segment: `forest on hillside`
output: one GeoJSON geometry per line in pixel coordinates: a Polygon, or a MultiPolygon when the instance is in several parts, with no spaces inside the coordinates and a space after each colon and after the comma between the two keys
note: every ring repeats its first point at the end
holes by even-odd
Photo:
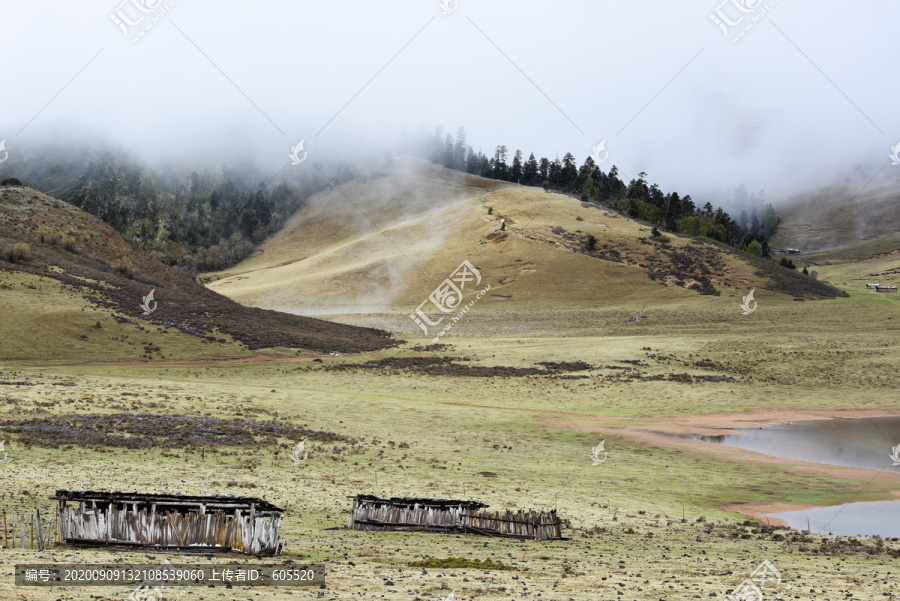
{"type": "Polygon", "coordinates": [[[720,207],[715,207],[709,202],[697,207],[689,195],[682,196],[677,192],[663,192],[656,183],[649,185],[646,172],[639,173],[637,178],[625,183],[614,164],[607,173],[602,170],[591,155],[579,166],[572,152],[551,160],[545,157],[537,159],[532,152],[526,160],[521,149],[511,154],[505,145],[497,145],[491,157],[467,144],[465,130],[460,127],[455,138],[437,127],[433,133],[421,132],[416,149],[421,157],[448,168],[484,177],[533,186],[577,196],[586,201],[597,202],[626,215],[678,234],[707,237],[747,251],[758,256],[768,256],[768,239],[776,230],[780,221],[770,203],[765,203],[764,196],[749,195],[739,185],[735,195],[738,202],[753,207],[748,211],[744,209],[736,220],[720,207]]]}
{"type": "MultiPolygon", "coordinates": [[[[205,166],[171,163],[152,167],[123,151],[103,146],[66,151],[38,148],[0,169],[0,178],[14,176],[33,187],[72,204],[106,222],[142,250],[166,264],[191,274],[224,269],[248,257],[256,246],[278,230],[313,195],[333,185],[339,185],[355,178],[388,174],[391,154],[383,163],[360,166],[338,161],[325,166],[326,178],[320,168],[287,168],[273,175],[249,165],[205,166]]],[[[579,166],[572,152],[553,160],[516,151],[510,156],[506,146],[498,145],[490,158],[467,144],[465,130],[460,127],[455,138],[436,127],[433,133],[423,132],[403,145],[405,150],[444,167],[484,177],[546,188],[598,203],[671,232],[713,238],[761,257],[768,256],[768,240],[780,221],[769,203],[739,187],[734,196],[741,206],[752,207],[735,218],[709,203],[697,207],[689,195],[662,191],[657,184],[649,184],[646,172],[625,183],[614,165],[605,173],[590,156],[579,166]]]]}
{"type": "Polygon", "coordinates": [[[359,175],[348,163],[329,167],[330,181],[317,169],[294,170],[283,174],[275,184],[266,181],[274,178],[254,167],[209,167],[174,165],[152,168],[125,153],[106,149],[75,153],[76,159],[37,152],[26,159],[16,175],[24,183],[76,206],[105,222],[121,233],[137,247],[164,263],[191,274],[222,269],[237,263],[251,254],[255,246],[280,229],[286,220],[306,203],[311,196],[331,185],[346,182],[359,175]]]}

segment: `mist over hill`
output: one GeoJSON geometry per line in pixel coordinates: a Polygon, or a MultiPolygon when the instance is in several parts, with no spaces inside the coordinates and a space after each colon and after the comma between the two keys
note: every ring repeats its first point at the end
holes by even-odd
{"type": "Polygon", "coordinates": [[[146,252],[163,263],[193,273],[224,268],[248,256],[256,245],[274,232],[315,193],[359,176],[362,168],[352,161],[318,161],[298,170],[287,167],[265,168],[253,162],[239,164],[197,160],[189,161],[171,159],[154,165],[119,147],[103,143],[66,146],[65,151],[53,146],[38,146],[19,153],[7,164],[0,166],[0,181],[13,176],[23,183],[66,201],[103,221],[122,234],[137,248],[146,252]]]}

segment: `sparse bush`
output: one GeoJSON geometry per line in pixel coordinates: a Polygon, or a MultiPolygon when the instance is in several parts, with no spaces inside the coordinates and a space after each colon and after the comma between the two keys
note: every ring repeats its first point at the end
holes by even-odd
{"type": "Polygon", "coordinates": [[[16,178],[7,178],[0,182],[0,186],[23,186],[22,182],[16,178]]]}
{"type": "Polygon", "coordinates": [[[588,251],[592,251],[596,250],[597,243],[597,239],[593,235],[589,235],[586,242],[585,246],[588,251]]]}
{"type": "Polygon", "coordinates": [[[791,269],[796,269],[796,267],[792,260],[791,260],[786,257],[782,257],[779,264],[784,267],[791,269]]]}
{"type": "Polygon", "coordinates": [[[651,236],[655,237],[659,237],[662,235],[656,226],[654,226],[651,231],[651,236]]]}
{"type": "Polygon", "coordinates": [[[501,223],[500,231],[505,231],[506,229],[506,223],[507,222],[503,221],[501,223]]]}
{"type": "Polygon", "coordinates": [[[763,249],[761,244],[758,241],[754,240],[747,246],[747,252],[752,255],[761,258],[763,255],[763,249]]]}
{"type": "Polygon", "coordinates": [[[76,252],[76,248],[73,239],[67,237],[62,239],[61,244],[62,248],[68,252],[72,253],[76,252]]]}
{"type": "Polygon", "coordinates": [[[834,287],[826,282],[816,281],[815,270],[810,273],[811,277],[805,277],[795,270],[783,269],[773,261],[754,259],[750,262],[757,267],[755,275],[768,278],[765,287],[775,291],[797,297],[827,298],[848,297],[847,293],[834,287]]]}
{"type": "Polygon", "coordinates": [[[493,213],[493,207],[488,207],[488,215],[492,215],[493,213]]]}
{"type": "Polygon", "coordinates": [[[1,257],[10,263],[29,263],[32,259],[30,248],[27,244],[21,243],[17,243],[12,245],[5,245],[2,249],[1,257]]]}

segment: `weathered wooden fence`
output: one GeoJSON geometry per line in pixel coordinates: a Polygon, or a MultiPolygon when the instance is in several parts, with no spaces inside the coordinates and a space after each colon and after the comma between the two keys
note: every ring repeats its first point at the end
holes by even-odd
{"type": "Polygon", "coordinates": [[[82,546],[112,545],[129,547],[197,551],[238,551],[249,554],[277,554],[285,543],[279,532],[284,510],[262,499],[229,495],[187,495],[132,493],[97,491],[58,491],[52,498],[58,500],[58,537],[61,542],[82,546]]]}
{"type": "Polygon", "coordinates": [[[49,508],[15,509],[3,512],[3,535],[1,541],[4,548],[14,548],[42,550],[59,541],[59,522],[57,508],[49,508]]]}
{"type": "Polygon", "coordinates": [[[464,514],[461,520],[463,531],[470,531],[491,536],[503,536],[541,540],[562,539],[561,523],[555,511],[528,511],[520,510],[514,513],[510,510],[499,512],[483,512],[464,514]]]}
{"type": "Polygon", "coordinates": [[[447,533],[472,533],[490,536],[542,540],[561,539],[561,523],[555,511],[478,511],[486,505],[472,501],[459,501],[439,499],[381,499],[361,494],[355,498],[347,528],[363,530],[425,531],[447,533]]]}
{"type": "Polygon", "coordinates": [[[112,503],[107,510],[66,506],[59,516],[63,541],[81,544],[112,544],[185,548],[189,547],[226,548],[250,554],[275,553],[280,543],[279,531],[281,518],[277,515],[243,515],[236,509],[233,514],[220,510],[204,514],[196,512],[184,513],[173,511],[158,511],[138,508],[136,504],[119,509],[112,503]]]}

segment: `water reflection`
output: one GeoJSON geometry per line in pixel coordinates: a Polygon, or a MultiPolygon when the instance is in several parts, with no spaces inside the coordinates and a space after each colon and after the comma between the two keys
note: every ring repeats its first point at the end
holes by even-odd
{"type": "MultiPolygon", "coordinates": [[[[781,458],[829,464],[900,472],[900,465],[893,466],[892,449],[900,444],[900,417],[874,417],[870,418],[843,418],[789,422],[761,428],[740,428],[738,434],[716,435],[696,435],[691,438],[705,442],[738,447],[781,458]]],[[[786,521],[791,527],[803,530],[810,528],[813,533],[866,536],[900,537],[900,501],[852,502],[840,506],[820,507],[807,510],[768,514],[786,521]]]]}
{"type": "Polygon", "coordinates": [[[900,443],[900,417],[875,417],[871,418],[844,418],[791,422],[760,428],[738,428],[739,434],[719,435],[698,435],[691,437],[706,442],[739,447],[782,458],[854,467],[900,471],[900,466],[893,466],[891,456],[892,448],[900,443]]]}
{"type": "Polygon", "coordinates": [[[879,501],[875,502],[858,502],[835,506],[813,508],[808,510],[775,513],[767,515],[785,520],[790,527],[802,530],[810,529],[813,533],[826,534],[830,533],[842,536],[870,536],[879,535],[886,538],[891,537],[900,538],[900,523],[896,520],[900,512],[900,501],[879,501]]]}

